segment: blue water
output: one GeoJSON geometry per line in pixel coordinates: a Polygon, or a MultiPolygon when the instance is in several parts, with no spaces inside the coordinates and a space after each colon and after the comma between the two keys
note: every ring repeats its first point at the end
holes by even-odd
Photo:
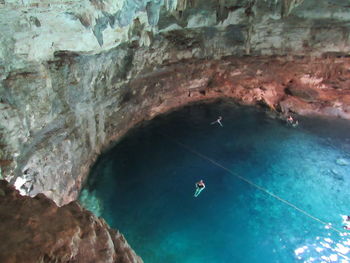
{"type": "Polygon", "coordinates": [[[259,108],[239,107],[227,101],[218,103],[193,105],[160,117],[130,132],[110,151],[100,158],[93,169],[80,199],[85,206],[104,218],[111,226],[120,230],[145,263],[173,263],[280,262],[350,262],[350,232],[342,229],[342,215],[350,214],[350,140],[349,133],[350,123],[345,121],[310,118],[299,118],[300,126],[294,129],[282,121],[271,117],[259,108]],[[324,222],[328,222],[342,233],[326,228],[323,224],[233,175],[238,174],[324,222]],[[195,181],[205,180],[206,188],[197,198],[193,198],[195,181]],[[193,153],[193,150],[214,160],[232,173],[193,153]],[[220,114],[224,127],[210,125],[220,114]]]}

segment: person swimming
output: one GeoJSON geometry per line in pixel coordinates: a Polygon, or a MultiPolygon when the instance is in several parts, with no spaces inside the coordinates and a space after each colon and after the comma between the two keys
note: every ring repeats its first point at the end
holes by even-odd
{"type": "Polygon", "coordinates": [[[350,217],[348,214],[347,216],[343,215],[342,214],[343,222],[343,228],[347,230],[350,230],[350,217]]]}
{"type": "Polygon", "coordinates": [[[204,180],[201,180],[195,184],[196,189],[194,195],[194,197],[197,197],[201,192],[202,191],[205,189],[205,185],[203,181],[204,180]]]}
{"type": "Polygon", "coordinates": [[[288,124],[292,125],[293,127],[297,127],[298,125],[298,120],[296,120],[290,115],[289,115],[286,120],[288,124]]]}
{"type": "Polygon", "coordinates": [[[222,116],[219,116],[217,120],[212,122],[211,123],[212,126],[213,124],[218,123],[222,128],[223,126],[222,122],[221,124],[222,116]]]}

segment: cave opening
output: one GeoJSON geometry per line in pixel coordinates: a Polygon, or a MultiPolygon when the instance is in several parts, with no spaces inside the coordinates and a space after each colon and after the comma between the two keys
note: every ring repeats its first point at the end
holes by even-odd
{"type": "Polygon", "coordinates": [[[298,116],[299,126],[294,128],[264,109],[237,105],[229,101],[217,101],[213,103],[194,104],[158,117],[131,130],[110,150],[100,157],[93,168],[79,198],[84,206],[105,219],[112,227],[120,230],[137,253],[148,263],[197,262],[205,263],[240,262],[309,262],[349,260],[350,238],[342,227],[342,215],[349,213],[348,206],[350,183],[350,139],[348,135],[350,124],[343,120],[298,116]],[[291,203],[316,218],[332,224],[333,229],[291,207],[222,169],[220,165],[291,203]],[[196,199],[193,195],[196,181],[205,180],[206,188],[196,199]],[[218,123],[210,124],[222,115],[223,128],[218,123]],[[199,155],[208,157],[221,165],[214,164],[199,155]]]}

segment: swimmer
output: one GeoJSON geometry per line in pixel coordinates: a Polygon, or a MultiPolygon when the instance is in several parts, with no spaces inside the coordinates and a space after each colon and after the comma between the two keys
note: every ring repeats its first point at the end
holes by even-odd
{"type": "Polygon", "coordinates": [[[348,214],[347,216],[343,215],[341,216],[343,220],[343,228],[347,230],[350,230],[350,217],[348,214]]]}
{"type": "Polygon", "coordinates": [[[288,124],[292,125],[293,127],[297,127],[298,125],[298,120],[294,120],[292,116],[290,115],[289,115],[286,120],[288,124]]]}
{"type": "Polygon", "coordinates": [[[342,219],[343,219],[343,223],[350,223],[350,216],[349,215],[345,216],[347,215],[341,215],[342,219]]]}
{"type": "Polygon", "coordinates": [[[222,118],[220,115],[217,120],[211,123],[211,125],[212,125],[216,123],[218,123],[222,128],[223,126],[221,122],[222,118]]]}
{"type": "Polygon", "coordinates": [[[195,184],[196,190],[194,196],[195,197],[197,197],[201,192],[202,191],[205,189],[205,185],[203,181],[204,180],[201,180],[195,184]]]}
{"type": "Polygon", "coordinates": [[[298,125],[298,120],[295,120],[294,124],[293,122],[292,125],[293,127],[297,127],[298,125]]]}

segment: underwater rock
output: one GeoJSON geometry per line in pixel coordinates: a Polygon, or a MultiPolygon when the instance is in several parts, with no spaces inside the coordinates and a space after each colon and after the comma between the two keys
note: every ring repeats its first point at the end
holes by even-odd
{"type": "Polygon", "coordinates": [[[338,171],[334,169],[330,169],[330,172],[334,174],[332,175],[339,175],[339,172],[338,171]]]}
{"type": "Polygon", "coordinates": [[[96,195],[95,191],[90,192],[86,189],[83,189],[81,192],[79,199],[79,201],[82,205],[82,206],[90,211],[95,215],[99,218],[102,214],[103,209],[103,205],[100,200],[96,195]]]}
{"type": "Polygon", "coordinates": [[[0,184],[0,234],[2,242],[0,242],[0,262],[4,263],[21,262],[31,263],[44,262],[95,262],[138,263],[143,262],[130,247],[121,233],[110,228],[103,219],[99,219],[90,212],[84,209],[76,202],[72,202],[65,206],[59,207],[51,200],[41,193],[34,198],[23,196],[5,181],[1,179],[0,184]]]}
{"type": "Polygon", "coordinates": [[[349,163],[346,159],[342,158],[340,158],[336,160],[336,163],[341,166],[345,166],[349,165],[349,163]]]}
{"type": "Polygon", "coordinates": [[[344,178],[340,172],[334,169],[331,169],[330,171],[332,176],[334,179],[343,181],[344,179],[344,178]]]}

